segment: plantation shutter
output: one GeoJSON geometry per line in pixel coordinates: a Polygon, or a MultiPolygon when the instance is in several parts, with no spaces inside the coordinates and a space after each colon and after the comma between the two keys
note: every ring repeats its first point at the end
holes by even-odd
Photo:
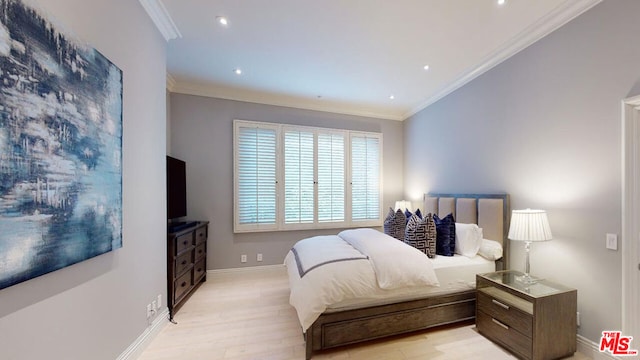
{"type": "Polygon", "coordinates": [[[238,120],[234,120],[234,232],[250,232],[340,228],[382,225],[382,134],[375,133],[238,120]]]}
{"type": "Polygon", "coordinates": [[[235,165],[236,177],[236,225],[262,229],[277,226],[277,193],[277,128],[273,126],[252,125],[248,126],[238,123],[236,127],[235,165]]]}
{"type": "Polygon", "coordinates": [[[345,221],[345,135],[342,133],[319,133],[318,136],[318,205],[318,222],[338,222],[345,221]]]}
{"type": "Polygon", "coordinates": [[[315,199],[314,190],[314,133],[311,131],[302,131],[286,129],[284,133],[284,190],[285,194],[284,207],[284,218],[285,224],[293,224],[314,223],[314,218],[315,199]]]}
{"type": "Polygon", "coordinates": [[[381,220],[381,189],[380,185],[381,151],[381,137],[371,134],[352,134],[351,139],[351,183],[352,221],[381,220]]]}

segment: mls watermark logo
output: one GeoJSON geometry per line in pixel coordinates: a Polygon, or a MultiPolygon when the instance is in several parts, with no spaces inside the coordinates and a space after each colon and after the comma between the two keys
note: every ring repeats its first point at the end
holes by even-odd
{"type": "Polygon", "coordinates": [[[631,349],[631,342],[633,338],[632,336],[623,336],[621,331],[604,331],[603,330],[599,348],[600,352],[609,351],[611,354],[621,356],[634,356],[638,354],[638,350],[631,349]]]}

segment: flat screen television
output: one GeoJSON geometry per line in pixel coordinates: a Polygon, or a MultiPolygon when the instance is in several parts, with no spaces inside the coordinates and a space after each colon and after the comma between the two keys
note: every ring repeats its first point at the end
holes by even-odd
{"type": "Polygon", "coordinates": [[[172,220],[187,216],[186,171],[186,164],[184,161],[168,156],[166,158],[166,173],[167,195],[167,219],[172,220]]]}

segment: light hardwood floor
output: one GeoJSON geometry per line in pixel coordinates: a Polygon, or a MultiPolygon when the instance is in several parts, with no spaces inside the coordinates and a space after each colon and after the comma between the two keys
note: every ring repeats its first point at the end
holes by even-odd
{"type": "MultiPolygon", "coordinates": [[[[304,341],[295,311],[288,303],[289,291],[286,270],[278,267],[254,271],[218,274],[208,274],[207,280],[176,315],[174,319],[178,324],[168,324],[152,342],[138,360],[194,359],[218,359],[243,360],[247,359],[300,360],[304,359],[305,350],[304,341]]],[[[477,333],[473,324],[443,328],[318,353],[313,359],[413,360],[424,359],[516,359],[507,352],[477,333]]],[[[584,360],[588,358],[577,352],[571,359],[584,360]]]]}

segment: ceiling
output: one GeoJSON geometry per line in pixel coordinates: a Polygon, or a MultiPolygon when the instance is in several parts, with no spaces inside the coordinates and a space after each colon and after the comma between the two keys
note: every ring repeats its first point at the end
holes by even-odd
{"type": "Polygon", "coordinates": [[[507,0],[500,6],[497,0],[179,0],[139,0],[168,41],[167,48],[168,89],[174,92],[397,120],[403,120],[441,98],[559,27],[602,0],[507,0]],[[227,17],[228,23],[225,27],[216,21],[219,16],[227,17]],[[243,74],[237,75],[234,69],[241,69],[243,74]]]}

